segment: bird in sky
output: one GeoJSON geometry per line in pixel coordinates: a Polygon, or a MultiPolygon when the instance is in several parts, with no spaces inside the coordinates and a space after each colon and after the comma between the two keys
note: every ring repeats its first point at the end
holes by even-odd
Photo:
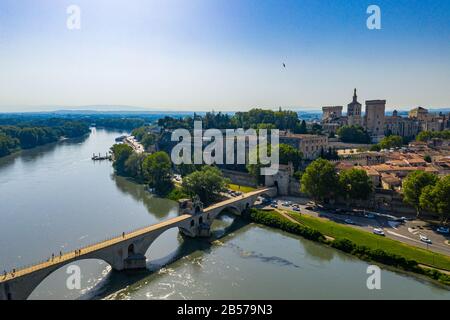
{"type": "Polygon", "coordinates": [[[286,68],[286,64],[284,63],[283,62],[283,67],[286,68]]]}

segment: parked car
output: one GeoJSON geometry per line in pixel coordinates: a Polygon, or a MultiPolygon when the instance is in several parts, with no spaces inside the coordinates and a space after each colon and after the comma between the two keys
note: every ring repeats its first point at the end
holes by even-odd
{"type": "Polygon", "coordinates": [[[355,223],[353,220],[349,219],[345,219],[344,222],[348,224],[354,225],[355,223]]]}
{"type": "Polygon", "coordinates": [[[374,234],[382,236],[385,236],[385,234],[383,230],[384,229],[378,228],[374,228],[373,231],[374,234]]]}
{"type": "Polygon", "coordinates": [[[278,205],[276,203],[272,203],[270,206],[273,208],[278,208],[278,205]]]}
{"type": "Polygon", "coordinates": [[[449,234],[450,232],[449,227],[447,227],[441,226],[437,228],[436,231],[440,233],[447,234],[449,234]]]}
{"type": "Polygon", "coordinates": [[[419,235],[420,237],[420,241],[424,242],[428,244],[432,244],[432,242],[429,238],[424,235],[419,235]]]}
{"type": "Polygon", "coordinates": [[[365,213],[365,215],[364,215],[366,218],[373,219],[375,218],[375,215],[372,213],[365,213]]]}
{"type": "Polygon", "coordinates": [[[293,207],[293,211],[295,211],[299,212],[300,210],[300,208],[298,207],[293,207]]]}
{"type": "Polygon", "coordinates": [[[311,206],[306,206],[305,209],[309,210],[313,210],[315,209],[311,206]]]}

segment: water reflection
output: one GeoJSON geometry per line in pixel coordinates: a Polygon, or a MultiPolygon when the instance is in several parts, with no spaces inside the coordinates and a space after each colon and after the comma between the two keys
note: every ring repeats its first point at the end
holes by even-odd
{"type": "Polygon", "coordinates": [[[178,203],[174,201],[169,200],[156,197],[146,190],[146,186],[142,184],[137,184],[132,180],[124,177],[118,176],[114,173],[110,175],[110,176],[119,190],[124,194],[132,197],[136,201],[143,204],[146,207],[147,211],[159,219],[167,218],[170,214],[178,211],[178,203]]]}

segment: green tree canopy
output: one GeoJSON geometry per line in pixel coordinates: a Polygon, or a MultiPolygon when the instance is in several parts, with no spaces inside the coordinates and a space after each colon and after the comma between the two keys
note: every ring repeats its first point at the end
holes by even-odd
{"type": "Polygon", "coordinates": [[[292,162],[295,170],[298,168],[301,162],[303,154],[297,149],[290,145],[286,144],[279,144],[279,163],[287,165],[290,162],[292,162]]]}
{"type": "Polygon", "coordinates": [[[364,200],[369,197],[373,190],[372,182],[365,170],[353,168],[352,169],[344,170],[339,173],[339,182],[341,195],[345,197],[348,200],[356,199],[357,200],[364,200]]]}
{"type": "Polygon", "coordinates": [[[147,156],[143,153],[139,153],[133,152],[127,159],[124,166],[125,174],[139,181],[144,181],[144,175],[142,167],[143,162],[146,157],[147,156]]]}
{"type": "Polygon", "coordinates": [[[399,136],[395,135],[391,135],[384,138],[379,142],[379,145],[381,149],[399,148],[403,145],[403,138],[399,136]]]}
{"type": "Polygon", "coordinates": [[[403,201],[413,206],[416,210],[418,216],[420,213],[421,208],[420,203],[420,197],[422,192],[425,187],[430,186],[434,186],[438,179],[436,175],[423,171],[414,171],[409,174],[403,181],[402,186],[403,197],[403,201]]]}
{"type": "Polygon", "coordinates": [[[325,199],[329,199],[335,197],[337,193],[339,183],[338,178],[335,167],[332,163],[327,160],[321,159],[317,159],[310,164],[306,169],[301,179],[301,191],[309,195],[315,200],[324,201],[325,199]]]}
{"type": "Polygon", "coordinates": [[[209,166],[203,166],[200,171],[196,171],[184,177],[182,185],[183,192],[191,196],[198,195],[200,199],[205,205],[209,205],[220,198],[220,193],[226,191],[226,187],[229,182],[228,179],[224,178],[222,173],[217,167],[209,166]]]}
{"type": "Polygon", "coordinates": [[[129,146],[125,144],[116,144],[111,147],[112,154],[113,152],[114,161],[113,165],[118,174],[122,174],[120,175],[126,174],[125,165],[126,162],[133,152],[133,149],[129,146]]]}
{"type": "Polygon", "coordinates": [[[446,129],[448,130],[438,131],[423,131],[418,134],[416,138],[417,141],[426,141],[430,140],[434,138],[438,138],[446,140],[450,140],[450,130],[446,129]]]}
{"type": "Polygon", "coordinates": [[[419,198],[419,203],[421,208],[434,212],[439,214],[441,218],[441,222],[446,222],[450,216],[450,175],[448,175],[440,179],[439,179],[435,185],[428,185],[424,187],[419,198]]]}
{"type": "Polygon", "coordinates": [[[341,126],[337,131],[340,140],[344,142],[355,143],[370,143],[370,137],[369,135],[362,127],[358,126],[341,126]]]}
{"type": "Polygon", "coordinates": [[[147,156],[143,161],[142,168],[144,176],[150,187],[155,188],[156,193],[159,195],[166,195],[173,188],[173,184],[171,179],[172,165],[171,160],[168,154],[162,151],[160,151],[147,156]]]}

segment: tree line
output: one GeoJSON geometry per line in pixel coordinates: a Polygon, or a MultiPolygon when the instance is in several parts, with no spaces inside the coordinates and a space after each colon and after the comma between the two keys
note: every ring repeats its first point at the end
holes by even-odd
{"type": "Polygon", "coordinates": [[[368,199],[373,191],[373,185],[371,180],[365,171],[361,169],[354,168],[343,170],[338,173],[334,164],[327,160],[319,158],[311,163],[306,169],[301,178],[301,192],[308,194],[312,198],[316,201],[321,202],[327,202],[341,198],[345,200],[349,206],[353,200],[364,200],[368,199]]]}
{"type": "Polygon", "coordinates": [[[5,156],[10,154],[15,151],[22,149],[27,149],[57,141],[62,137],[72,138],[82,136],[88,133],[89,129],[88,125],[78,121],[66,120],[60,121],[50,120],[52,121],[46,121],[18,123],[15,125],[0,125],[0,156],[5,156]]]}
{"type": "Polygon", "coordinates": [[[208,112],[203,116],[194,113],[194,116],[187,116],[182,118],[178,118],[167,116],[158,120],[158,125],[166,129],[172,130],[180,128],[189,129],[193,128],[194,121],[201,121],[204,129],[216,128],[219,129],[231,129],[242,128],[247,129],[251,128],[258,129],[272,129],[289,130],[294,133],[305,134],[307,133],[322,134],[322,127],[316,123],[308,130],[305,120],[300,120],[298,116],[297,112],[288,110],[281,110],[281,108],[277,111],[254,108],[249,111],[243,112],[237,112],[232,115],[220,112],[208,112]]]}
{"type": "Polygon", "coordinates": [[[418,134],[416,138],[417,141],[428,141],[434,138],[437,138],[445,140],[450,140],[450,130],[446,129],[448,130],[438,131],[423,131],[418,134]]]}
{"type": "Polygon", "coordinates": [[[447,175],[441,178],[434,174],[423,171],[414,171],[405,178],[402,184],[402,189],[404,201],[415,208],[418,216],[424,209],[439,215],[442,222],[446,223],[450,215],[450,175],[447,175]]]}

